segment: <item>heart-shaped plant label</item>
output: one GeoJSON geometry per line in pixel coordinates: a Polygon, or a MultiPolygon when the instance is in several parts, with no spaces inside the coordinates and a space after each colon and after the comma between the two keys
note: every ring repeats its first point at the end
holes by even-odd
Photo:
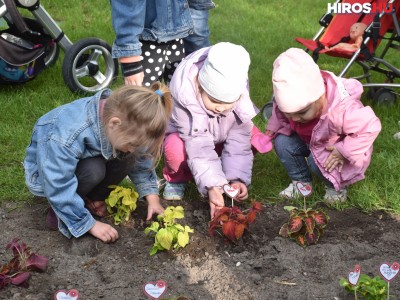
{"type": "Polygon", "coordinates": [[[360,265],[356,265],[354,268],[354,270],[349,273],[348,280],[351,285],[356,286],[359,280],[361,272],[361,267],[360,265]]]}
{"type": "Polygon", "coordinates": [[[239,188],[235,187],[237,186],[232,186],[228,184],[226,184],[223,186],[223,190],[229,197],[234,198],[239,194],[239,188]]]}
{"type": "Polygon", "coordinates": [[[306,197],[310,196],[312,192],[312,188],[310,184],[301,182],[297,182],[296,185],[296,187],[298,190],[303,196],[304,197],[306,197]]]}
{"type": "Polygon", "coordinates": [[[80,295],[78,291],[74,289],[72,289],[68,291],[64,290],[60,290],[56,292],[54,296],[54,300],[78,300],[80,297],[80,295]]]}
{"type": "Polygon", "coordinates": [[[395,262],[390,266],[386,263],[383,263],[380,267],[380,272],[382,276],[385,280],[389,282],[395,278],[398,275],[399,271],[399,267],[400,267],[399,263],[395,262]]]}
{"type": "Polygon", "coordinates": [[[145,284],[143,288],[145,294],[153,299],[158,299],[165,293],[167,289],[167,285],[164,281],[160,280],[156,282],[150,282],[145,284]]]}

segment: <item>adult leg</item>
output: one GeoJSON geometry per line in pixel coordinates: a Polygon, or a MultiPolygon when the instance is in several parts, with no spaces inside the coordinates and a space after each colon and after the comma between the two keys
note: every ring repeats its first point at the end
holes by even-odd
{"type": "Polygon", "coordinates": [[[197,10],[190,7],[190,13],[193,21],[194,27],[193,33],[183,39],[184,43],[185,53],[186,56],[195,51],[205,47],[209,47],[210,45],[209,37],[210,33],[208,22],[209,18],[209,10],[197,10]]]}
{"type": "Polygon", "coordinates": [[[168,48],[166,52],[165,59],[165,64],[163,76],[164,82],[168,85],[171,80],[172,77],[175,70],[179,64],[185,56],[185,52],[184,48],[183,41],[182,39],[178,39],[168,43],[168,48]]]}
{"type": "Polygon", "coordinates": [[[159,43],[152,41],[145,41],[141,40],[142,46],[142,62],[144,73],[143,86],[149,87],[153,83],[157,81],[161,81],[165,66],[166,62],[165,61],[165,56],[167,52],[168,47],[168,43],[159,43]]]}

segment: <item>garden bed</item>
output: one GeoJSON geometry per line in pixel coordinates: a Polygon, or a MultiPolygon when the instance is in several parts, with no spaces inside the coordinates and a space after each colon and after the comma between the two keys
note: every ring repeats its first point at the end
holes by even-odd
{"type": "MultiPolygon", "coordinates": [[[[183,295],[189,299],[293,299],[297,300],[314,299],[354,299],[354,295],[350,295],[339,286],[339,278],[346,277],[356,264],[362,265],[362,273],[375,276],[379,274],[379,266],[384,262],[391,263],[399,260],[399,241],[400,223],[386,213],[380,212],[365,214],[355,209],[340,211],[324,208],[331,218],[324,234],[317,245],[302,248],[292,240],[280,237],[278,233],[281,226],[288,218],[288,214],[283,208],[283,204],[266,206],[264,210],[251,225],[251,232],[246,232],[237,244],[227,243],[220,234],[213,237],[208,236],[209,207],[207,203],[200,201],[164,202],[164,207],[171,204],[185,206],[185,218],[182,222],[195,230],[187,247],[176,252],[160,252],[153,256],[148,255],[154,240],[143,232],[148,225],[145,221],[145,203],[141,202],[133,217],[134,223],[127,227],[117,226],[121,238],[115,244],[105,244],[88,235],[78,239],[69,240],[56,231],[48,230],[45,223],[46,200],[37,198],[34,204],[17,207],[16,203],[5,203],[0,208],[0,263],[4,265],[11,257],[11,252],[5,249],[5,245],[17,236],[37,253],[50,259],[47,271],[43,273],[33,273],[27,289],[9,285],[0,291],[0,299],[52,299],[57,290],[78,289],[83,300],[112,299],[149,299],[143,292],[143,284],[162,280],[166,282],[167,290],[163,297],[169,299],[183,295]]],[[[390,291],[396,300],[400,294],[400,283],[397,278],[390,283],[390,291]]]]}

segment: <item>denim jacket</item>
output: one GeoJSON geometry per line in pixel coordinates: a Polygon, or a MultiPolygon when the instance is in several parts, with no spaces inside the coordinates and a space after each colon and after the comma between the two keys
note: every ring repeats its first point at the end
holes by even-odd
{"type": "MultiPolygon", "coordinates": [[[[84,206],[84,201],[77,193],[77,180],[75,173],[78,162],[83,159],[102,155],[106,160],[113,156],[112,146],[107,139],[99,117],[99,102],[101,98],[106,98],[111,94],[111,90],[106,89],[91,97],[83,98],[56,108],[39,118],[34,127],[30,143],[27,148],[24,163],[26,184],[31,192],[35,195],[47,198],[58,217],[59,230],[67,237],[80,237],[94,226],[95,220],[90,213],[84,206]]],[[[128,175],[135,184],[140,197],[152,194],[158,194],[156,174],[152,165],[152,160],[138,156],[132,169],[128,175]]]]}
{"type": "Polygon", "coordinates": [[[129,0],[110,0],[111,4],[112,18],[113,27],[116,34],[116,38],[113,44],[112,54],[114,58],[136,56],[141,55],[141,44],[139,39],[151,41],[165,42],[186,37],[193,32],[193,22],[190,13],[189,7],[198,10],[208,10],[215,6],[212,0],[137,0],[133,1],[129,0]]]}

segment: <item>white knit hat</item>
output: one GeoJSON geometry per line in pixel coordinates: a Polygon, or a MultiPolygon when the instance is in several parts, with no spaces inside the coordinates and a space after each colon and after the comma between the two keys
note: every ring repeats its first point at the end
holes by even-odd
{"type": "Polygon", "coordinates": [[[278,56],[278,58],[274,61],[273,68],[272,78],[274,95],[276,103],[280,111],[287,113],[293,113],[301,110],[317,100],[324,94],[325,90],[323,79],[318,66],[309,55],[304,50],[296,48],[291,48],[278,56]]]}
{"type": "Polygon", "coordinates": [[[217,100],[227,103],[232,103],[238,100],[243,90],[246,86],[248,75],[248,71],[250,63],[250,56],[244,47],[227,42],[222,42],[212,46],[209,51],[204,63],[199,73],[198,79],[200,84],[206,93],[217,100]]]}

